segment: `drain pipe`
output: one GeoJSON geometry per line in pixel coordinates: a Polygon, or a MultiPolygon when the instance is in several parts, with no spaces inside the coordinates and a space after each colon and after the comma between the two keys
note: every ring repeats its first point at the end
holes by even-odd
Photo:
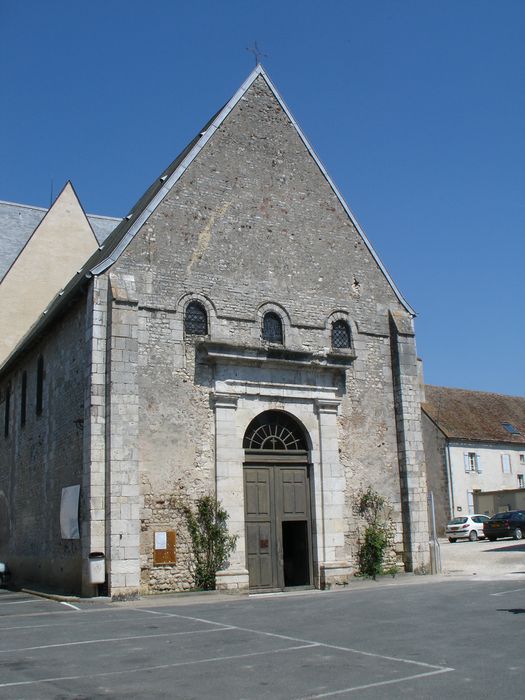
{"type": "Polygon", "coordinates": [[[455,515],[455,508],[453,486],[451,470],[450,447],[448,440],[446,444],[445,456],[446,466],[448,485],[449,496],[450,510],[450,518],[453,518],[455,515]]]}

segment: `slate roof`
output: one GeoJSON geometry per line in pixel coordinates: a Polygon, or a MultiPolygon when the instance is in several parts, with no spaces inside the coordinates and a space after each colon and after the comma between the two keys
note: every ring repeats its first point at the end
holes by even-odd
{"type": "MultiPolygon", "coordinates": [[[[0,282],[8,270],[48,211],[46,208],[31,206],[4,201],[0,201],[0,282]]],[[[88,214],[87,216],[99,244],[103,242],[122,219],[88,214]]]]}
{"type": "Polygon", "coordinates": [[[487,442],[525,444],[525,397],[515,396],[453,388],[425,385],[425,402],[421,405],[424,411],[448,438],[487,442]],[[506,430],[502,423],[509,423],[516,427],[520,434],[515,436],[506,430]]]}

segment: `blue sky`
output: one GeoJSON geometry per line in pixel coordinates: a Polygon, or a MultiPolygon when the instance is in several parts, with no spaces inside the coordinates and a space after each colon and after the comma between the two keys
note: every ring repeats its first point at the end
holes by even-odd
{"type": "Polygon", "coordinates": [[[71,178],[87,212],[124,216],[146,187],[241,84],[255,63],[246,48],[256,40],[265,54],[264,65],[403,294],[417,312],[417,340],[427,383],[525,395],[524,232],[525,202],[525,2],[520,0],[375,0],[213,1],[55,0],[0,0],[0,59],[3,107],[0,111],[0,199],[47,207],[53,182],[54,194],[71,178]]]}

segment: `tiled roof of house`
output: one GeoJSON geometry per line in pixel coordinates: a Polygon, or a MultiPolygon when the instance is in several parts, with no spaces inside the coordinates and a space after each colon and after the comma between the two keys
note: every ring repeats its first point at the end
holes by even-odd
{"type": "MultiPolygon", "coordinates": [[[[0,201],[0,279],[1,281],[29,239],[36,228],[40,223],[48,210],[44,208],[9,202],[0,201]]],[[[88,214],[87,216],[99,244],[103,243],[111,232],[119,223],[122,219],[88,214]]]]}
{"type": "Polygon", "coordinates": [[[425,401],[422,406],[425,412],[448,438],[452,438],[488,442],[500,442],[525,444],[525,397],[507,395],[453,388],[425,385],[425,401]],[[517,434],[511,431],[513,427],[517,434]]]}

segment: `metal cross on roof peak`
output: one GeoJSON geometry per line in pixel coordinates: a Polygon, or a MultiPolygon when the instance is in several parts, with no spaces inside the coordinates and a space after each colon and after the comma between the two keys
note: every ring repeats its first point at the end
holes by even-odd
{"type": "Polygon", "coordinates": [[[259,48],[256,40],[254,43],[252,47],[246,47],[246,50],[254,54],[255,62],[256,66],[260,64],[262,62],[259,60],[263,57],[267,58],[267,55],[262,52],[259,48]]]}

